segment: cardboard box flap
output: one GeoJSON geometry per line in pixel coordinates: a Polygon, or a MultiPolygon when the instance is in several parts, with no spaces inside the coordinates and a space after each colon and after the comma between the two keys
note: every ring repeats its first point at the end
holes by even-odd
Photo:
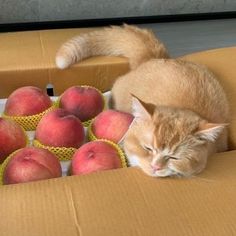
{"type": "Polygon", "coordinates": [[[211,158],[205,171],[200,175],[189,179],[155,178],[145,175],[141,170],[134,168],[127,168],[102,172],[81,176],[74,176],[22,184],[0,187],[1,205],[5,207],[1,214],[0,228],[2,236],[10,236],[14,235],[25,236],[50,236],[54,235],[61,236],[69,235],[74,236],[103,236],[107,235],[118,236],[146,236],[150,235],[181,236],[185,235],[198,236],[226,236],[233,235],[236,231],[236,200],[236,184],[235,180],[236,158],[236,151],[216,155],[211,158]]]}
{"type": "Polygon", "coordinates": [[[53,84],[55,89],[55,95],[61,94],[64,90],[70,86],[80,84],[86,84],[100,88],[102,91],[106,91],[110,89],[114,80],[120,75],[128,71],[128,62],[125,58],[117,57],[107,57],[91,58],[83,61],[66,70],[60,70],[56,68],[55,61],[56,52],[63,43],[74,36],[95,29],[89,28],[91,29],[74,29],[52,30],[36,31],[9,33],[0,34],[0,49],[1,53],[0,64],[0,82],[1,80],[0,95],[1,98],[7,97],[13,90],[21,86],[34,85],[44,89],[46,88],[47,84],[53,84]]]}
{"type": "Polygon", "coordinates": [[[195,53],[182,57],[182,59],[205,65],[216,75],[220,83],[223,87],[226,93],[230,106],[230,111],[231,117],[229,129],[229,143],[231,149],[236,149],[236,75],[235,71],[236,65],[236,47],[231,47],[227,48],[224,48],[211,50],[195,53]]]}
{"type": "MultiPolygon", "coordinates": [[[[33,31],[10,33],[4,33],[0,35],[1,43],[0,47],[1,55],[5,58],[0,61],[0,71],[11,71],[40,69],[50,69],[55,68],[55,58],[56,52],[62,44],[67,40],[77,35],[94,30],[96,30],[92,28],[88,29],[84,28],[85,29],[74,29],[52,30],[33,31]]],[[[109,64],[110,61],[114,61],[114,63],[120,63],[122,59],[114,57],[110,60],[109,58],[105,57],[97,64],[109,64]]],[[[88,63],[83,63],[83,66],[90,65],[94,65],[94,60],[89,61],[88,63]]]]}

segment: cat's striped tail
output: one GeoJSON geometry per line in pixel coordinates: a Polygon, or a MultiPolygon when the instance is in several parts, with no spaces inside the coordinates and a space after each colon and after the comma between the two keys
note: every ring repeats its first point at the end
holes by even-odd
{"type": "Polygon", "coordinates": [[[165,47],[155,36],[151,31],[144,29],[139,28],[132,26],[124,25],[122,26],[117,26],[107,27],[100,30],[95,31],[79,35],[69,40],[62,45],[59,49],[56,56],[56,63],[57,67],[62,69],[66,68],[75,63],[80,61],[85,58],[93,56],[103,55],[118,56],[123,56],[129,58],[130,68],[132,69],[136,68],[140,64],[153,58],[169,58],[168,53],[165,47]]]}

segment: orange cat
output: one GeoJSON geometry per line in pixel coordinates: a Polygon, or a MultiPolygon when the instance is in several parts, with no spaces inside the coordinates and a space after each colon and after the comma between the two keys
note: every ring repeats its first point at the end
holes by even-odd
{"type": "Polygon", "coordinates": [[[172,175],[189,176],[200,172],[205,168],[208,156],[215,152],[227,151],[227,131],[226,126],[229,120],[229,108],[225,93],[215,77],[206,67],[182,60],[168,59],[168,53],[164,46],[150,31],[126,25],[122,27],[111,27],[75,37],[64,44],[59,50],[56,57],[56,62],[59,68],[64,68],[84,58],[96,55],[122,55],[129,59],[131,71],[117,79],[112,88],[112,99],[114,108],[122,111],[131,112],[135,117],[134,121],[125,136],[123,142],[124,148],[131,165],[137,165],[147,174],[153,176],[168,176],[172,175]]]}

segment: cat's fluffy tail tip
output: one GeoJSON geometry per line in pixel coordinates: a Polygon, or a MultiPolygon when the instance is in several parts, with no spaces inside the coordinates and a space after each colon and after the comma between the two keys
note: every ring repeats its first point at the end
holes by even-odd
{"type": "Polygon", "coordinates": [[[56,61],[55,59],[56,64],[59,69],[64,69],[69,67],[71,63],[71,62],[66,59],[65,57],[61,56],[57,55],[59,56],[56,56],[56,61]]]}

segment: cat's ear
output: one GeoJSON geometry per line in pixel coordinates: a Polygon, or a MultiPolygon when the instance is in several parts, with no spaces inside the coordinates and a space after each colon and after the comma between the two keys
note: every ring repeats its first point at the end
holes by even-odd
{"type": "Polygon", "coordinates": [[[196,135],[202,139],[204,139],[210,141],[215,141],[219,136],[222,132],[224,128],[229,124],[225,123],[215,123],[201,122],[197,131],[195,134],[196,135]]]}
{"type": "Polygon", "coordinates": [[[132,97],[132,113],[135,118],[137,118],[145,120],[151,119],[152,116],[154,112],[155,108],[156,107],[152,104],[149,104],[142,101],[140,99],[133,95],[131,95],[132,97]]]}

